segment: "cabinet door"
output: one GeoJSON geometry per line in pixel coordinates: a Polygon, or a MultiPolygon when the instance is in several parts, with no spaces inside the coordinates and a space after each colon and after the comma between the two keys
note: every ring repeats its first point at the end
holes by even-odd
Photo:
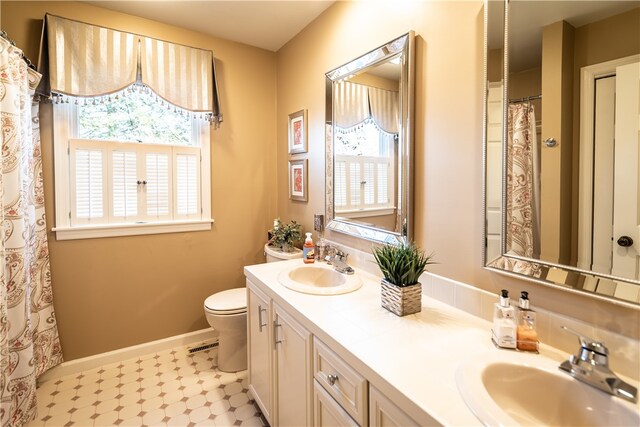
{"type": "Polygon", "coordinates": [[[417,426],[418,424],[399,408],[394,403],[381,393],[374,387],[370,386],[369,397],[369,418],[370,426],[384,427],[417,426]]]}
{"type": "Polygon", "coordinates": [[[251,282],[247,281],[247,290],[248,294],[247,303],[248,352],[249,386],[250,393],[261,409],[264,416],[271,425],[272,422],[272,362],[272,355],[271,322],[270,315],[271,311],[268,298],[254,287],[251,282]]]}
{"type": "Polygon", "coordinates": [[[349,415],[329,394],[317,381],[314,381],[314,426],[323,427],[352,426],[357,427],[358,425],[349,415]]]}
{"type": "Polygon", "coordinates": [[[274,303],[273,317],[275,356],[276,361],[275,365],[276,379],[275,383],[276,391],[276,426],[298,426],[311,425],[312,419],[312,381],[311,358],[311,335],[291,316],[274,303]]]}

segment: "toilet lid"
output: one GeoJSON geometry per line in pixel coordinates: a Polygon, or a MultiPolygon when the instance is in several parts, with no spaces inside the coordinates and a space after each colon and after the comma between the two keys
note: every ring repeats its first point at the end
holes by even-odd
{"type": "Polygon", "coordinates": [[[246,288],[238,288],[222,291],[207,297],[204,304],[206,309],[216,312],[221,312],[229,314],[237,313],[246,310],[247,303],[246,296],[246,288]]]}

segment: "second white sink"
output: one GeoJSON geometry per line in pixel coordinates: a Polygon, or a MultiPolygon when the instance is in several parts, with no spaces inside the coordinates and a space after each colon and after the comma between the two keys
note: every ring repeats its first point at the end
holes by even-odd
{"type": "Polygon", "coordinates": [[[456,374],[456,383],[464,401],[484,425],[491,426],[520,425],[589,426],[640,426],[640,417],[638,406],[607,394],[577,380],[558,369],[559,363],[543,356],[497,350],[461,365],[456,374]]]}
{"type": "Polygon", "coordinates": [[[362,281],[356,274],[348,275],[337,272],[328,265],[319,263],[311,265],[299,265],[287,268],[279,274],[278,279],[282,285],[292,290],[304,293],[318,295],[334,295],[348,293],[359,289],[362,285],[362,281]]]}

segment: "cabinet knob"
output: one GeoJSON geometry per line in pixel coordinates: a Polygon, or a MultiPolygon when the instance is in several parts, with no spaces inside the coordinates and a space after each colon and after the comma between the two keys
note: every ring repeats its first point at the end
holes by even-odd
{"type": "Polygon", "coordinates": [[[328,373],[327,378],[329,383],[333,386],[338,379],[339,379],[337,375],[329,374],[328,373]]]}

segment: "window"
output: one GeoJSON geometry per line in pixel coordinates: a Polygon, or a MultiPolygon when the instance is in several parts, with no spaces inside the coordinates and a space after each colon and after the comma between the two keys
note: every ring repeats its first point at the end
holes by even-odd
{"type": "Polygon", "coordinates": [[[334,200],[336,212],[346,216],[350,213],[368,211],[373,215],[378,215],[386,213],[394,208],[394,181],[395,135],[380,130],[372,119],[367,119],[361,124],[349,129],[337,128],[335,148],[334,181],[335,181],[334,200]]]}
{"type": "Polygon", "coordinates": [[[67,102],[54,104],[54,129],[56,173],[56,231],[58,239],[70,239],[211,229],[210,206],[209,126],[206,121],[160,100],[147,88],[128,89],[112,96],[86,99],[71,99],[67,102]]]}

